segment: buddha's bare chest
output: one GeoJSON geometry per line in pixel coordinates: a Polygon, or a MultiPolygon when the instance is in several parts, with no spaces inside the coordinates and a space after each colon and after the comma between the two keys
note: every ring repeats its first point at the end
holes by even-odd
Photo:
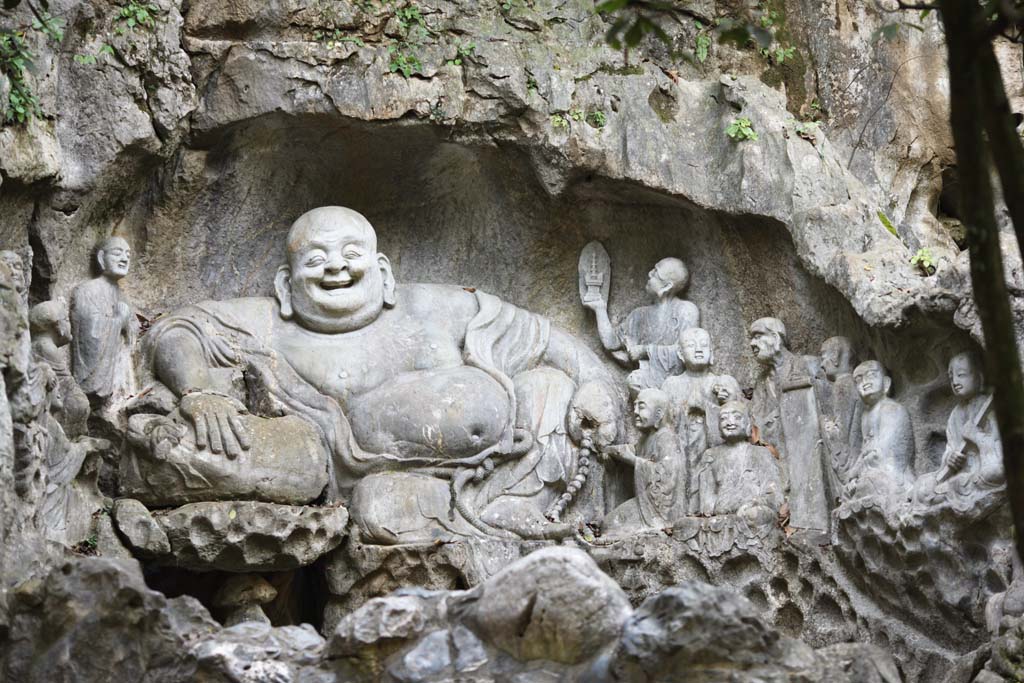
{"type": "Polygon", "coordinates": [[[461,353],[457,343],[444,330],[432,329],[406,317],[398,321],[369,327],[355,332],[329,335],[312,333],[300,328],[287,329],[277,336],[275,346],[301,377],[325,394],[335,397],[345,405],[352,399],[386,384],[404,373],[462,366],[461,353]]]}

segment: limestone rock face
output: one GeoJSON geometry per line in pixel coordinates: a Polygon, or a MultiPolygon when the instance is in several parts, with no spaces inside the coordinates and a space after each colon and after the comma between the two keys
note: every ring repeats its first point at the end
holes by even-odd
{"type": "Polygon", "coordinates": [[[566,548],[546,548],[534,552],[500,572],[471,592],[452,609],[483,640],[521,660],[543,659],[566,664],[576,664],[588,658],[617,636],[631,608],[623,590],[606,576],[584,552],[566,548]]]}
{"type": "Polygon", "coordinates": [[[338,545],[343,540],[348,519],[348,512],[343,507],[296,507],[254,502],[223,503],[208,502],[189,504],[165,513],[159,513],[154,517],[169,539],[170,552],[159,558],[160,562],[202,570],[217,569],[227,571],[277,571],[297,568],[309,564],[338,545]]]}

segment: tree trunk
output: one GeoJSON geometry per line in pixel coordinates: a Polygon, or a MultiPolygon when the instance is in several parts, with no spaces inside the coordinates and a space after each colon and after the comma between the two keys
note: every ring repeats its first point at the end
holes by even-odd
{"type": "MultiPolygon", "coordinates": [[[[964,0],[941,0],[941,13],[946,35],[950,79],[951,119],[961,193],[961,211],[967,232],[974,298],[982,325],[986,344],[985,353],[987,376],[994,389],[994,405],[1002,439],[1009,500],[1015,528],[1024,530],[1024,385],[1004,271],[994,210],[994,197],[990,180],[988,150],[982,131],[985,118],[982,93],[984,76],[980,56],[984,47],[978,41],[982,19],[979,4],[964,0]]],[[[1024,556],[1021,552],[1021,535],[1017,534],[1018,555],[1024,556]]]]}
{"type": "Polygon", "coordinates": [[[993,158],[1000,177],[1004,200],[1008,208],[1017,238],[1019,248],[1024,259],[1024,146],[1018,136],[998,63],[991,42],[983,41],[978,46],[978,84],[981,90],[981,108],[993,158]]]}

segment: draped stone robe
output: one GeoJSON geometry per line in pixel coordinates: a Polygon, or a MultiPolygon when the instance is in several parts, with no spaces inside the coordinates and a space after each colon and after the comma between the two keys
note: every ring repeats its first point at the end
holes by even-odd
{"type": "Polygon", "coordinates": [[[825,470],[823,464],[819,413],[814,389],[815,361],[800,357],[783,348],[783,356],[778,366],[762,373],[755,383],[752,405],[752,417],[760,429],[762,441],[775,447],[780,455],[783,484],[789,492],[790,524],[793,528],[824,532],[829,529],[830,507],[827,500],[825,470]]]}
{"type": "Polygon", "coordinates": [[[118,286],[102,276],[88,281],[76,287],[71,297],[70,316],[73,338],[71,344],[72,371],[83,393],[106,400],[114,396],[126,396],[131,393],[132,377],[130,349],[137,331],[137,323],[132,319],[125,321],[119,315],[120,304],[128,305],[118,286]]]}

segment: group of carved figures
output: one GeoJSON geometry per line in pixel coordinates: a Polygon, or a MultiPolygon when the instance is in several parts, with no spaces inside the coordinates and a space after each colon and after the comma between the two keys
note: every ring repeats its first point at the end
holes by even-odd
{"type": "Polygon", "coordinates": [[[879,360],[868,360],[855,366],[852,341],[839,335],[823,342],[819,357],[797,355],[789,350],[785,324],[775,317],[756,320],[749,327],[749,346],[760,368],[749,402],[744,399],[734,377],[713,373],[714,351],[709,333],[701,327],[698,307],[678,296],[688,285],[688,270],[678,258],[663,258],[650,272],[646,289],[656,303],[635,309],[618,326],[612,325],[600,286],[606,280],[608,260],[599,244],[591,243],[581,258],[582,304],[595,313],[602,345],[618,362],[631,369],[628,382],[635,399],[635,424],[642,433],[637,445],[611,446],[604,452],[636,468],[636,497],[615,510],[605,522],[608,528],[667,527],[682,516],[735,514],[750,521],[771,522],[786,500],[783,520],[794,530],[828,533],[832,509],[848,501],[871,498],[888,513],[915,515],[946,507],[960,514],[972,513],[1005,487],[1000,438],[979,361],[970,351],[953,356],[948,365],[949,383],[957,402],[947,422],[945,450],[939,470],[916,477],[914,432],[909,411],[890,396],[891,378],[879,360]]]}
{"type": "Polygon", "coordinates": [[[628,381],[639,442],[629,445],[622,424],[627,389],[587,345],[536,315],[480,291],[445,285],[397,284],[370,222],[349,208],[321,207],[299,217],[288,232],[285,262],[276,273],[274,295],[194,304],[159,318],[138,345],[137,320],[117,285],[129,268],[130,250],[123,238],[109,238],[96,251],[101,274],[73,290],[69,324],[62,302],[41,302],[30,311],[35,366],[48,375],[51,449],[59,489],[74,477],[92,443],[69,442],[98,420],[126,437],[127,451],[119,456],[119,492],[154,508],[217,500],[254,500],[293,505],[347,502],[362,542],[389,544],[471,536],[536,539],[566,537],[586,522],[599,523],[607,534],[668,527],[683,517],[730,515],[748,525],[774,525],[787,502],[790,527],[825,533],[836,501],[868,496],[913,506],[949,505],[962,512],[1003,483],[999,439],[978,364],[966,353],[949,362],[950,381],[959,403],[950,417],[942,469],[914,480],[914,440],[908,410],[888,396],[891,381],[878,361],[852,367],[852,345],[840,336],[825,341],[820,358],[801,357],[789,351],[784,323],[771,317],[750,325],[750,346],[761,368],[748,402],[734,377],[715,373],[712,341],[694,304],[682,298],[690,276],[680,259],[663,259],[651,270],[646,288],[656,303],[633,310],[617,327],[607,316],[608,258],[601,245],[589,244],[580,262],[583,305],[595,312],[601,343],[617,361],[631,369],[628,381]],[[624,502],[615,488],[624,468],[632,470],[636,495],[624,502]],[[71,341],[70,367],[60,348],[71,341]]]}
{"type": "Polygon", "coordinates": [[[99,275],[73,289],[70,308],[63,299],[42,302],[28,308],[30,271],[21,255],[13,251],[0,251],[0,260],[6,265],[15,297],[12,308],[21,319],[13,357],[5,370],[5,388],[13,423],[15,488],[19,495],[37,500],[39,514],[47,535],[55,540],[65,541],[74,482],[89,455],[109,448],[108,440],[88,436],[88,420],[93,410],[110,419],[119,403],[132,392],[131,353],[139,326],[117,283],[128,273],[131,257],[128,242],[117,236],[103,241],[95,251],[99,275]]]}

